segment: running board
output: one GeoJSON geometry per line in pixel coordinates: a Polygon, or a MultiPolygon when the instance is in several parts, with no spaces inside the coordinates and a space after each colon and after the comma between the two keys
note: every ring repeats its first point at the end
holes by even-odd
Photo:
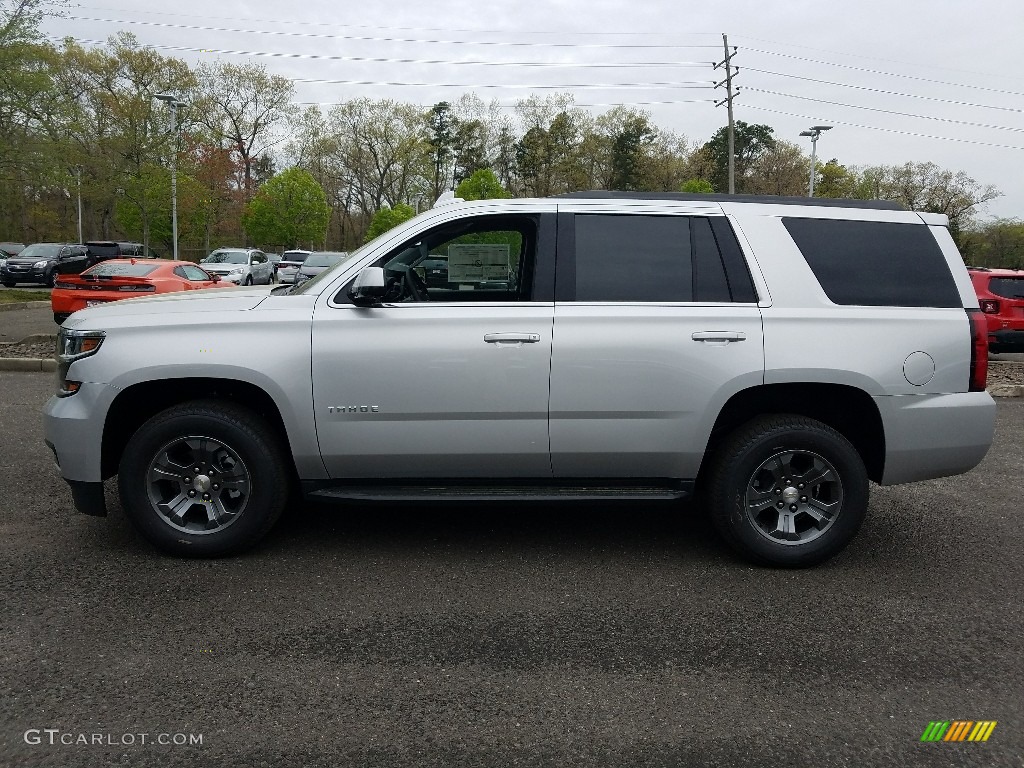
{"type": "Polygon", "coordinates": [[[354,484],[334,485],[315,482],[303,482],[304,495],[312,500],[325,501],[372,501],[395,502],[438,501],[465,501],[469,502],[498,501],[543,502],[554,501],[664,500],[678,500],[690,497],[693,491],[693,481],[677,482],[671,485],[496,485],[416,484],[386,485],[354,484]]]}

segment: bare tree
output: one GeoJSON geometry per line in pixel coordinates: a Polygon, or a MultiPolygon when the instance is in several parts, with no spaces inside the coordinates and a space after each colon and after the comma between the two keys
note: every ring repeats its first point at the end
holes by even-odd
{"type": "Polygon", "coordinates": [[[236,152],[243,169],[244,196],[247,201],[252,198],[254,173],[270,148],[287,139],[283,123],[290,110],[290,103],[294,93],[294,84],[286,78],[269,74],[263,65],[251,64],[237,65],[219,62],[211,66],[201,66],[198,71],[201,95],[198,113],[204,125],[213,133],[214,137],[236,152]]]}

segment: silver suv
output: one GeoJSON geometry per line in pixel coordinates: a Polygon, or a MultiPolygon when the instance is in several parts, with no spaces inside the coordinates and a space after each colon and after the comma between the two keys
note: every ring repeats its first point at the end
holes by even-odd
{"type": "Polygon", "coordinates": [[[458,202],[434,208],[392,230],[301,286],[255,291],[177,293],[76,312],[61,328],[58,391],[45,408],[45,432],[80,512],[105,515],[102,481],[117,474],[123,511],[150,541],[168,553],[209,557],[238,551],[259,541],[283,511],[292,487],[317,500],[386,499],[695,499],[728,542],[753,562],[790,566],[816,564],[841,550],[859,529],[868,508],[868,483],[903,483],[966,472],[982,460],[993,437],[995,405],[985,390],[987,333],[970,280],[942,215],[907,212],[885,202],[581,192],[560,198],[458,202]],[[447,280],[428,283],[421,265],[446,260],[447,280]]]}

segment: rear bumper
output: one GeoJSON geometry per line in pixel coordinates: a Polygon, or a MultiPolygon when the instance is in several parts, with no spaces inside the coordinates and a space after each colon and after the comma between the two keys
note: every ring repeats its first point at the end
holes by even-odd
{"type": "Polygon", "coordinates": [[[969,471],[980,463],[989,449],[993,440],[996,410],[995,403],[987,391],[951,394],[890,396],[873,397],[885,426],[886,457],[881,485],[888,485],[918,481],[959,474],[969,471]]]}
{"type": "Polygon", "coordinates": [[[990,348],[995,348],[999,351],[1013,352],[1024,351],[1024,329],[1006,329],[988,330],[990,348]]]}

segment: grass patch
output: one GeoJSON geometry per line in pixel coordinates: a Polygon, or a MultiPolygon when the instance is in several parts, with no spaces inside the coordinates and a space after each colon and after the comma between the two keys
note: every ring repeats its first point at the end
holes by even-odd
{"type": "Polygon", "coordinates": [[[27,302],[28,301],[49,301],[49,294],[43,291],[39,291],[16,289],[0,290],[0,304],[27,302]]]}

